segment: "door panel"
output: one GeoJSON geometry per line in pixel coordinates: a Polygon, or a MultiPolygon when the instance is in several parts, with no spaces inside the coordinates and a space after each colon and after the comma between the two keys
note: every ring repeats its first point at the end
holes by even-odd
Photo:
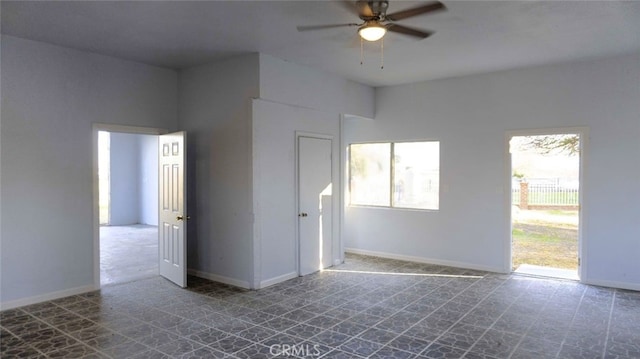
{"type": "Polygon", "coordinates": [[[332,184],[331,180],[332,158],[331,152],[332,143],[330,139],[306,137],[298,137],[298,152],[299,228],[299,274],[304,275],[312,273],[324,268],[331,266],[332,240],[332,184]]]}
{"type": "Polygon", "coordinates": [[[162,228],[159,232],[159,271],[162,276],[182,287],[187,287],[186,242],[186,222],[188,218],[186,214],[186,190],[185,185],[186,165],[186,132],[178,132],[159,136],[159,191],[160,195],[159,222],[162,228]]]}

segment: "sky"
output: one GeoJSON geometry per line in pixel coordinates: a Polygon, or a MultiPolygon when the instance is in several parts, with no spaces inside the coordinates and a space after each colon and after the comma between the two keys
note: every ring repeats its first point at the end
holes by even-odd
{"type": "Polygon", "coordinates": [[[579,155],[569,155],[565,152],[561,152],[552,154],[541,154],[534,149],[530,149],[522,145],[527,142],[525,136],[515,136],[511,142],[512,164],[512,170],[517,173],[522,174],[527,178],[561,178],[573,181],[578,181],[579,177],[579,155]]]}

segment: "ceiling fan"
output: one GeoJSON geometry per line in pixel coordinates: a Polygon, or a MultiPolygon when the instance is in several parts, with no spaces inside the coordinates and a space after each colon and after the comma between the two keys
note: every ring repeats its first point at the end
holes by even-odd
{"type": "Polygon", "coordinates": [[[356,2],[344,0],[339,2],[344,5],[348,10],[359,17],[364,22],[360,23],[332,24],[326,25],[297,26],[298,31],[320,30],[324,29],[340,27],[358,27],[358,33],[362,39],[369,41],[376,41],[382,38],[388,31],[423,39],[433,35],[432,31],[417,29],[397,24],[396,21],[416,16],[447,9],[444,5],[438,1],[432,2],[416,7],[389,14],[386,13],[389,5],[389,0],[374,1],[358,0],[356,2]]]}

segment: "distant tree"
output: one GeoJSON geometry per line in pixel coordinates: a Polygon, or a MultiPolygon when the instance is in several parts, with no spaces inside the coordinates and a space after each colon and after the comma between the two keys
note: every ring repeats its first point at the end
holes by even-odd
{"type": "Polygon", "coordinates": [[[570,155],[576,155],[580,153],[579,142],[579,135],[575,134],[565,134],[561,135],[552,135],[532,136],[528,136],[525,138],[524,147],[537,150],[542,154],[550,154],[556,152],[562,152],[567,153],[570,155]]]}

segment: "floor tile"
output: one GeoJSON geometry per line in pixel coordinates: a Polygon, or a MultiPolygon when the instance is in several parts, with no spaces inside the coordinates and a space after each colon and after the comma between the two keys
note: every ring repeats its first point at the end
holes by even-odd
{"type": "Polygon", "coordinates": [[[467,350],[434,343],[424,350],[417,358],[441,359],[445,359],[462,358],[467,350]]]}
{"type": "MultiPolygon", "coordinates": [[[[104,358],[112,357],[141,358],[248,358],[269,357],[271,348],[317,348],[324,358],[461,358],[471,359],[586,358],[627,359],[640,357],[640,292],[594,287],[572,282],[498,274],[349,254],[340,268],[368,273],[327,271],[296,278],[258,291],[250,291],[190,276],[188,289],[181,289],[158,277],[105,287],[101,290],[0,312],[0,357],[33,356],[104,358]],[[476,274],[479,278],[396,276],[392,273],[476,274]]],[[[313,353],[300,351],[294,353],[297,358],[317,358],[313,353]]]]}
{"type": "Polygon", "coordinates": [[[568,345],[563,345],[559,353],[559,358],[566,359],[573,359],[594,358],[598,358],[602,357],[603,353],[602,351],[594,351],[590,349],[586,348],[576,347],[568,345]]]}
{"type": "Polygon", "coordinates": [[[321,328],[326,329],[330,328],[339,323],[342,321],[341,319],[329,316],[323,315],[319,315],[306,321],[305,324],[311,325],[314,326],[321,328]]]}
{"type": "Polygon", "coordinates": [[[465,324],[457,324],[448,331],[441,335],[436,341],[437,343],[442,345],[466,349],[470,349],[485,332],[484,328],[477,327],[465,324]]]}
{"type": "Polygon", "coordinates": [[[304,339],[308,339],[324,331],[324,329],[317,327],[305,324],[300,324],[286,330],[285,333],[294,336],[304,339]]]}
{"type": "Polygon", "coordinates": [[[521,356],[527,355],[536,354],[542,357],[556,357],[562,345],[554,341],[551,341],[528,336],[525,336],[520,342],[516,350],[517,352],[519,351],[523,352],[521,356]]]}
{"type": "Polygon", "coordinates": [[[480,354],[482,354],[497,358],[508,358],[518,344],[521,338],[521,335],[513,334],[490,329],[471,347],[470,351],[480,354]]]}
{"type": "Polygon", "coordinates": [[[78,344],[78,341],[69,336],[63,334],[59,332],[57,332],[61,334],[56,334],[49,337],[36,339],[26,339],[27,341],[32,347],[45,354],[54,351],[68,347],[73,345],[78,344]]]}
{"type": "Polygon", "coordinates": [[[237,334],[238,336],[256,343],[261,342],[273,336],[277,333],[275,330],[260,326],[256,326],[249,328],[238,333],[237,334]]]}
{"type": "Polygon", "coordinates": [[[165,354],[171,357],[178,357],[190,352],[194,351],[203,347],[203,345],[194,341],[185,338],[181,338],[176,340],[163,344],[155,348],[156,350],[165,354]]]}
{"type": "Polygon", "coordinates": [[[3,347],[0,352],[0,356],[4,358],[26,358],[42,354],[40,352],[23,341],[18,342],[14,342],[10,343],[10,346],[3,347]]]}
{"type": "Polygon", "coordinates": [[[82,358],[91,354],[96,354],[97,352],[93,349],[85,345],[81,344],[77,344],[72,346],[55,351],[47,354],[48,358],[82,358]]]}
{"type": "Polygon", "coordinates": [[[287,334],[283,333],[279,333],[263,341],[261,344],[268,346],[274,345],[279,346],[285,345],[292,346],[297,345],[304,342],[305,340],[301,338],[287,334]]]}
{"type": "Polygon", "coordinates": [[[367,357],[382,348],[382,344],[372,342],[359,338],[353,338],[345,343],[341,344],[338,348],[343,351],[349,353],[355,354],[360,356],[367,357]]]}
{"type": "Polygon", "coordinates": [[[411,352],[417,354],[421,352],[429,346],[431,342],[413,337],[402,335],[388,342],[387,346],[411,352]]]}
{"type": "Polygon", "coordinates": [[[352,336],[329,330],[327,330],[311,338],[311,341],[333,347],[337,347],[341,345],[354,337],[350,337],[352,336]]]}
{"type": "Polygon", "coordinates": [[[238,336],[231,335],[224,338],[210,345],[210,347],[222,352],[230,354],[237,352],[255,343],[238,336]]]}
{"type": "Polygon", "coordinates": [[[528,316],[524,315],[517,315],[509,312],[505,312],[492,326],[491,329],[507,332],[511,333],[522,334],[526,333],[533,323],[535,319],[535,317],[528,316]]]}
{"type": "Polygon", "coordinates": [[[153,349],[149,349],[129,356],[127,356],[131,359],[169,359],[169,357],[165,354],[153,349]]]}
{"type": "Polygon", "coordinates": [[[343,321],[331,327],[331,330],[351,336],[356,336],[360,334],[368,329],[369,327],[347,321],[343,321]]]}
{"type": "Polygon", "coordinates": [[[402,350],[390,347],[384,347],[368,357],[371,359],[406,359],[413,358],[416,354],[402,350]]]}
{"type": "Polygon", "coordinates": [[[640,358],[640,342],[631,343],[627,342],[628,343],[608,343],[605,353],[605,358],[640,358]]]}
{"type": "Polygon", "coordinates": [[[135,356],[150,349],[149,347],[138,342],[133,341],[129,341],[122,344],[100,350],[103,352],[114,358],[127,358],[135,356]]]}
{"type": "Polygon", "coordinates": [[[212,328],[207,328],[207,329],[187,336],[188,339],[198,342],[204,345],[210,345],[218,341],[231,335],[231,334],[212,328]]]}
{"type": "Polygon", "coordinates": [[[245,359],[263,359],[272,358],[275,356],[273,355],[274,351],[271,348],[260,344],[253,344],[238,352],[234,356],[238,358],[245,359]]]}
{"type": "Polygon", "coordinates": [[[146,336],[138,337],[134,340],[145,345],[151,348],[156,348],[168,342],[174,341],[180,338],[178,335],[173,334],[166,331],[158,331],[154,333],[146,336]]]}
{"type": "Polygon", "coordinates": [[[334,350],[321,357],[324,359],[352,359],[363,358],[358,356],[351,353],[347,353],[343,351],[339,350],[334,350]]]}

